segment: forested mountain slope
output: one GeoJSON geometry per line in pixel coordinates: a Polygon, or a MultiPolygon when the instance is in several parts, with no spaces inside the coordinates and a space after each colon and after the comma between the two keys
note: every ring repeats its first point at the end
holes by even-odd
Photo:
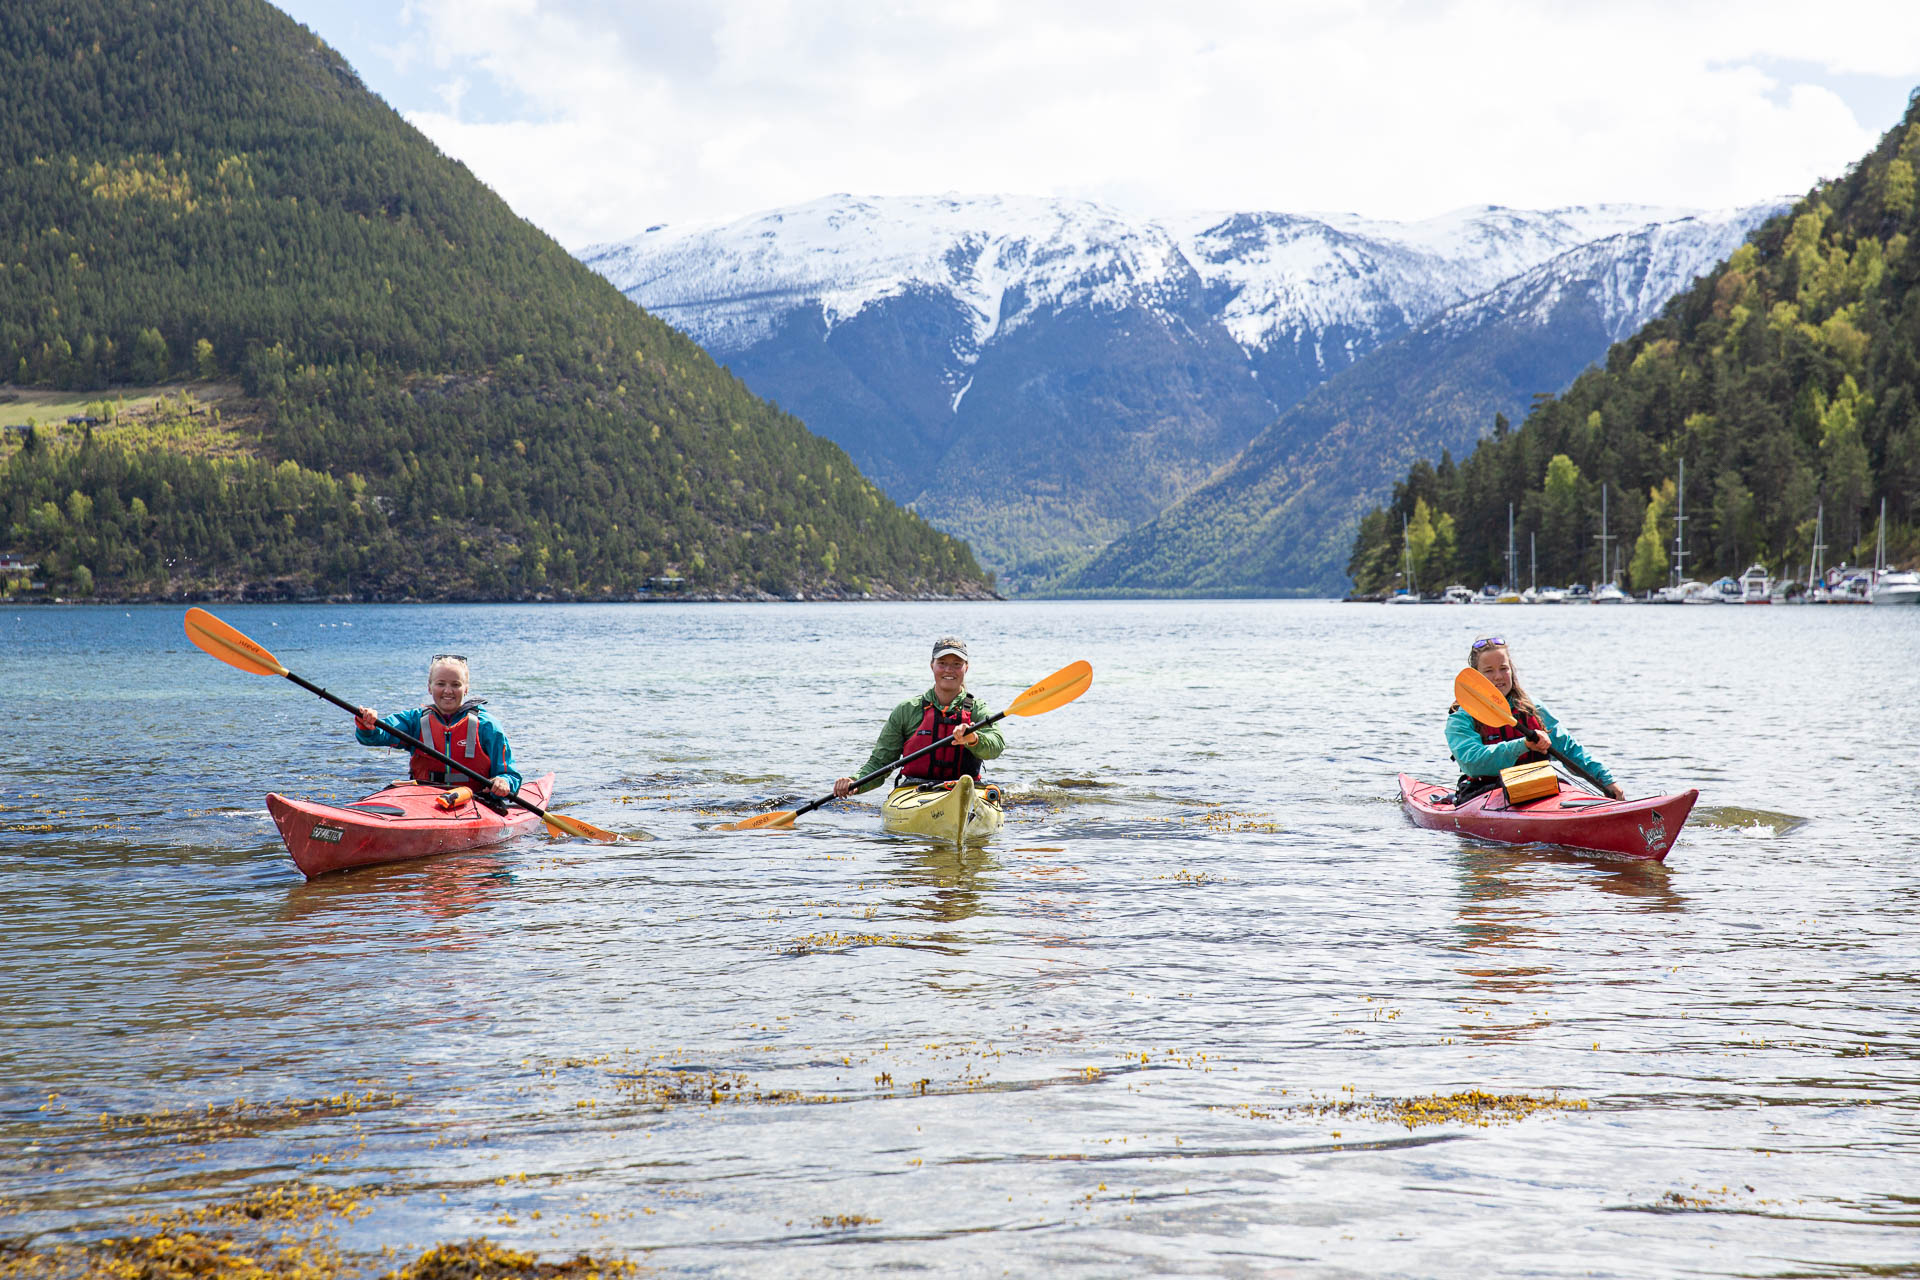
{"type": "Polygon", "coordinates": [[[166,593],[205,590],[475,597],[626,594],[656,577],[683,577],[691,591],[986,591],[969,549],[891,504],[836,447],[754,396],[685,337],[645,314],[506,206],[363,87],[347,65],[312,34],[260,0],[10,0],[0,16],[0,375],[21,386],[96,389],[193,377],[239,382],[226,431],[38,431],[0,447],[0,524],[14,549],[41,561],[57,590],[92,580],[101,591],[166,593]]]}
{"type": "Polygon", "coordinates": [[[1486,439],[1461,464],[1418,462],[1396,487],[1392,503],[1365,516],[1354,545],[1349,571],[1363,592],[1386,587],[1402,560],[1401,515],[1408,517],[1420,582],[1503,579],[1508,503],[1514,504],[1521,548],[1533,533],[1545,582],[1598,576],[1599,486],[1610,485],[1610,532],[1626,538],[1629,586],[1641,590],[1667,582],[1679,464],[1685,462],[1690,577],[1736,574],[1757,559],[1777,571],[1804,572],[1822,505],[1828,562],[1870,555],[1881,499],[1887,500],[1889,547],[1907,559],[1915,555],[1920,482],[1920,261],[1916,168],[1920,168],[1920,96],[1913,98],[1904,119],[1841,179],[1821,185],[1609,355],[1606,364],[1533,409],[1521,429],[1486,439]]]}

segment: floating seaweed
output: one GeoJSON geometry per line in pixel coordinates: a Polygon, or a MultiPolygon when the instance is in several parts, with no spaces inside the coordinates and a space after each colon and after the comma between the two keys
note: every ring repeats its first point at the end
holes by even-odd
{"type": "MultiPolygon", "coordinates": [[[[0,1242],[0,1280],[266,1280],[350,1280],[370,1274],[373,1259],[344,1252],[331,1238],[335,1225],[371,1211],[358,1190],[291,1184],[253,1190],[242,1196],[194,1209],[136,1216],[129,1233],[84,1243],[36,1247],[24,1241],[0,1242]]],[[[543,1262],[534,1255],[507,1249],[485,1238],[438,1245],[384,1276],[383,1280],[621,1280],[641,1273],[632,1261],[579,1254],[562,1262],[543,1262]]]]}
{"type": "Polygon", "coordinates": [[[348,1091],[322,1098],[281,1100],[256,1103],[242,1099],[226,1105],[206,1104],[205,1109],[188,1107],[179,1110],[118,1114],[102,1112],[98,1121],[100,1128],[113,1132],[136,1132],[151,1136],[168,1136],[180,1141],[206,1141],[246,1135],[262,1130],[399,1107],[406,1100],[398,1093],[370,1089],[360,1093],[348,1091]]]}
{"type": "Polygon", "coordinates": [[[1464,1124],[1479,1127],[1513,1123],[1544,1111],[1589,1109],[1586,1100],[1518,1094],[1496,1094],[1474,1089],[1443,1095],[1438,1094],[1408,1098],[1366,1098],[1347,1100],[1317,1100],[1270,1108],[1243,1103],[1231,1109],[1251,1119],[1282,1119],[1304,1117],[1328,1117],[1402,1125],[1410,1130],[1440,1124],[1464,1124]]]}

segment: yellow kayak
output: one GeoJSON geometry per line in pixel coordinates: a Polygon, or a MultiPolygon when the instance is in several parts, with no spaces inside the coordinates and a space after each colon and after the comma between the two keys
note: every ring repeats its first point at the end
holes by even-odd
{"type": "Polygon", "coordinates": [[[886,831],[943,840],[956,845],[984,842],[1002,827],[1004,816],[997,787],[977,783],[970,777],[964,776],[951,783],[900,786],[891,791],[882,805],[883,826],[886,831]]]}

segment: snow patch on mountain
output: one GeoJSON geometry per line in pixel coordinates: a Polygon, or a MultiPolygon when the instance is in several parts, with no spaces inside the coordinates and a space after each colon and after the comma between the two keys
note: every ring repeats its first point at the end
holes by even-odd
{"type": "Polygon", "coordinates": [[[1688,216],[1689,210],[1617,204],[1531,212],[1481,205],[1413,223],[1385,222],[1347,214],[1299,215],[1272,213],[1195,214],[1163,221],[1209,287],[1219,316],[1236,341],[1253,353],[1267,350],[1278,342],[1333,329],[1355,329],[1379,335],[1413,327],[1446,308],[1481,293],[1576,246],[1653,223],[1688,216]]]}
{"type": "Polygon", "coordinates": [[[1695,216],[1690,210],[1620,203],[1533,211],[1479,205],[1418,222],[1395,223],[1346,214],[1192,213],[1155,218],[1133,217],[1092,201],[1012,196],[863,197],[838,195],[725,223],[656,227],[622,243],[589,247],[580,256],[625,293],[723,357],[765,341],[794,310],[817,311],[828,331],[878,302],[922,291],[951,298],[968,318],[967,337],[953,352],[956,372],[974,365],[983,346],[1044,312],[1138,306],[1164,311],[1176,298],[1195,297],[1251,355],[1285,343],[1311,345],[1320,368],[1349,364],[1358,352],[1584,244],[1695,216]]]}
{"type": "Polygon", "coordinates": [[[1733,253],[1755,228],[1792,205],[1788,200],[1742,208],[1697,213],[1643,226],[1585,243],[1444,312],[1430,326],[1439,333],[1454,334],[1481,328],[1494,316],[1545,327],[1564,298],[1575,289],[1594,298],[1609,343],[1625,339],[1655,317],[1668,301],[1733,253]]]}
{"type": "Polygon", "coordinates": [[[797,307],[817,307],[829,330],[879,301],[921,289],[955,298],[971,319],[971,347],[953,353],[965,365],[997,334],[1015,329],[1040,308],[1114,310],[1163,295],[1192,270],[1166,233],[1091,202],[1007,196],[866,198],[839,195],[722,224],[656,228],[621,244],[589,247],[580,256],[641,305],[683,328],[709,349],[725,356],[767,338],[784,315],[797,307]]]}

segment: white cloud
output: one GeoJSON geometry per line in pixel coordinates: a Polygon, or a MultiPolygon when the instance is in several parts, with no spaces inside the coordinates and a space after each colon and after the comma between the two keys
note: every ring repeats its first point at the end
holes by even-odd
{"type": "MultiPolygon", "coordinates": [[[[1841,76],[1920,79],[1920,6],[1905,0],[1829,4],[1813,23],[1803,3],[1541,3],[1525,0],[1367,1],[1248,6],[1228,0],[1141,0],[870,4],[867,0],[648,0],[413,0],[388,44],[416,78],[429,75],[444,106],[416,95],[409,118],[528,217],[571,246],[627,236],[652,223],[730,216],[839,191],[900,195],[950,190],[1092,195],[1143,207],[1342,209],[1383,217],[1418,217],[1480,201],[1535,207],[1604,200],[1724,207],[1803,189],[1860,156],[1892,119],[1858,120],[1835,86],[1841,76]]],[[[360,68],[378,90],[378,68],[360,68]]]]}

